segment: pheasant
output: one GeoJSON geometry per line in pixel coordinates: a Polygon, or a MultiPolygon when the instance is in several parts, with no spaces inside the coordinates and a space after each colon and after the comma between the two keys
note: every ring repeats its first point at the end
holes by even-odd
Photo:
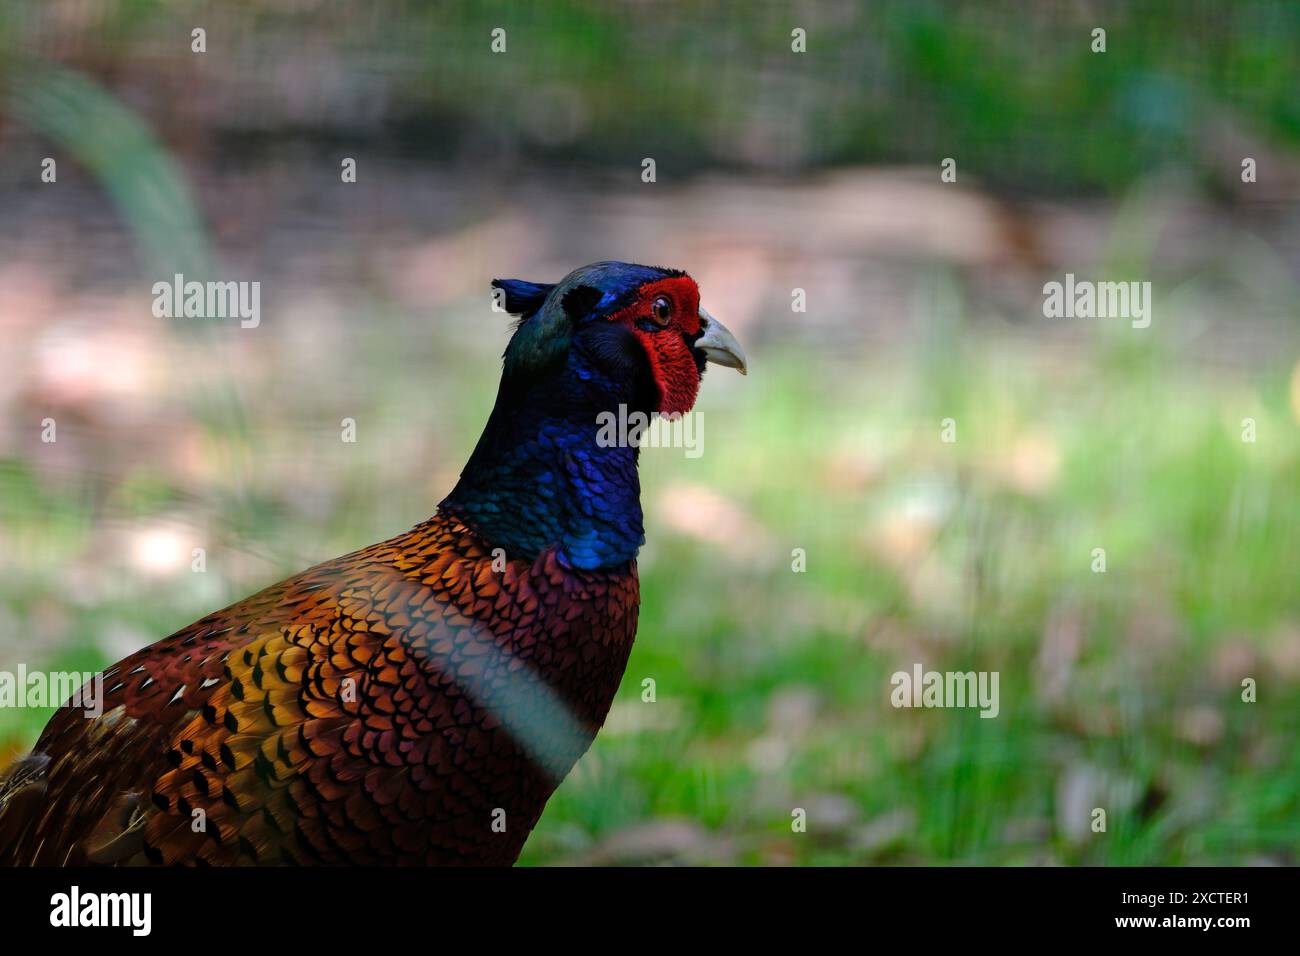
{"type": "Polygon", "coordinates": [[[11,767],[0,786],[0,862],[14,864],[509,865],[515,861],[551,794],[592,742],[613,701],[635,636],[639,603],[636,557],[644,539],[635,442],[598,441],[597,418],[621,405],[645,413],[685,413],[693,407],[707,361],[747,371],[744,353],[728,330],[699,306],[698,285],[683,271],[603,261],[574,271],[556,285],[496,279],[496,299],[519,318],[507,347],[495,406],[458,482],[430,519],[394,538],[310,568],[194,623],[104,670],[101,717],[67,704],[53,715],[31,753],[11,767]]]}

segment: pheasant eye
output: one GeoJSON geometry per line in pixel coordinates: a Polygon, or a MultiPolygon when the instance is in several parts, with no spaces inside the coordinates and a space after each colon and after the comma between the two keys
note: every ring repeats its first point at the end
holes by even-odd
{"type": "Polygon", "coordinates": [[[671,314],[671,304],[668,298],[663,296],[658,296],[652,304],[652,315],[654,320],[658,325],[663,326],[667,325],[671,314]]]}

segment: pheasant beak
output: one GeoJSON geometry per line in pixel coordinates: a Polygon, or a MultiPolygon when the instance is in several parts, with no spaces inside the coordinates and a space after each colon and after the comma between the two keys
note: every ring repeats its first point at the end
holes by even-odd
{"type": "Polygon", "coordinates": [[[699,308],[698,313],[702,335],[694,343],[694,347],[702,351],[709,362],[736,369],[743,375],[747,374],[747,364],[745,355],[741,347],[730,331],[718,320],[706,312],[703,308],[699,308]]]}

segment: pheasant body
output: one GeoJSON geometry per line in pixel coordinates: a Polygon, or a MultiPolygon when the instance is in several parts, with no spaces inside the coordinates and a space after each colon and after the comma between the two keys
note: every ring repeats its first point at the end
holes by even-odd
{"type": "Polygon", "coordinates": [[[608,713],[631,652],[640,604],[635,555],[643,540],[635,446],[596,442],[596,413],[623,404],[652,411],[692,402],[706,358],[741,355],[726,330],[699,309],[694,283],[682,273],[608,262],[576,271],[557,286],[506,282],[507,306],[522,317],[508,350],[496,406],[460,481],[433,517],[397,537],[303,571],[135,653],[104,672],[103,713],[93,720],[69,705],[55,713],[30,754],[0,780],[0,861],[15,864],[510,864],[517,856],[552,792],[589,746],[608,713]],[[680,325],[658,321],[668,299],[681,315],[680,325]]]}
{"type": "Polygon", "coordinates": [[[637,598],[635,566],[595,572],[562,568],[553,553],[510,561],[497,573],[487,544],[454,518],[438,516],[404,535],[309,570],[213,615],[128,658],[105,673],[104,716],[94,721],[67,707],[50,722],[35,751],[62,754],[45,769],[44,817],[10,852],[18,863],[513,863],[552,790],[589,744],[610,705],[636,632],[637,598]],[[511,735],[510,729],[553,718],[534,704],[544,682],[577,720],[511,735]]]}

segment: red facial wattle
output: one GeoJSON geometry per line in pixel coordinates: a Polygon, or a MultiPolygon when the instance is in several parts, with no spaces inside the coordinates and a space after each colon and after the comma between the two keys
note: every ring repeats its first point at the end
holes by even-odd
{"type": "Polygon", "coordinates": [[[644,346],[659,395],[658,411],[665,414],[687,412],[692,408],[700,387],[699,366],[690,344],[700,334],[699,291],[695,282],[689,276],[679,276],[647,283],[638,290],[637,297],[629,306],[610,316],[611,321],[626,322],[644,346]],[[667,320],[662,326],[655,320],[654,304],[662,296],[671,304],[667,320]]]}

